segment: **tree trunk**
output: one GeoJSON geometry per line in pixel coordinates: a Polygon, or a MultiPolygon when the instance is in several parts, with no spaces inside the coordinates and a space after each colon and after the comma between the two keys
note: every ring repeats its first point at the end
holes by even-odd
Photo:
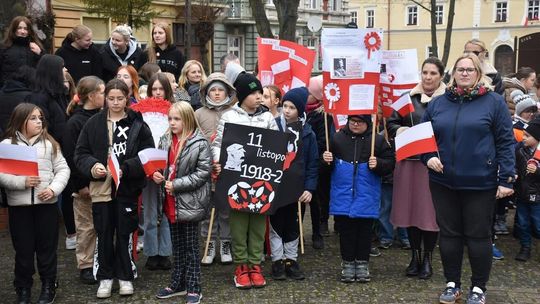
{"type": "Polygon", "coordinates": [[[298,12],[299,0],[274,0],[274,4],[276,8],[277,13],[279,22],[279,38],[282,40],[288,40],[296,43],[296,26],[298,18],[298,12]]]}
{"type": "Polygon", "coordinates": [[[263,0],[249,0],[249,2],[252,12],[253,17],[256,23],[256,26],[259,36],[265,38],[274,38],[271,28],[270,23],[266,15],[263,0]]]}
{"type": "Polygon", "coordinates": [[[451,43],[451,36],[452,32],[453,24],[455,9],[455,0],[450,0],[447,25],[446,29],[446,33],[444,47],[444,51],[442,61],[445,66],[447,66],[448,59],[450,51],[451,43]]]}
{"type": "Polygon", "coordinates": [[[127,21],[129,26],[133,26],[133,5],[132,0],[128,0],[128,19],[127,21]]]}
{"type": "Polygon", "coordinates": [[[438,54],[437,31],[436,26],[437,19],[436,21],[436,0],[431,0],[431,9],[430,13],[431,25],[431,36],[432,52],[432,56],[437,57],[439,57],[438,54]]]}

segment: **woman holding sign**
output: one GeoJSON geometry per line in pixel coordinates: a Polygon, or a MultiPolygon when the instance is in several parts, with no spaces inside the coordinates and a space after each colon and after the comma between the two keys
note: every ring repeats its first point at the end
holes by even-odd
{"type": "MultiPolygon", "coordinates": [[[[406,270],[406,276],[417,276],[421,279],[429,279],[432,275],[432,268],[431,264],[432,254],[437,241],[439,228],[436,223],[435,212],[429,189],[427,168],[419,161],[418,155],[397,163],[394,173],[394,179],[393,198],[391,214],[391,221],[394,226],[407,228],[407,232],[411,246],[412,252],[411,260],[406,270]],[[423,259],[422,256],[422,243],[423,245],[423,259]]],[[[397,111],[393,112],[387,123],[389,136],[393,138],[410,127],[419,124],[428,105],[434,97],[444,94],[446,86],[442,81],[444,74],[444,65],[438,58],[430,57],[423,62],[421,69],[421,82],[408,93],[415,111],[403,117],[397,111]]]]}
{"type": "Polygon", "coordinates": [[[100,283],[97,293],[97,298],[107,298],[111,296],[113,278],[118,278],[120,287],[119,291],[120,295],[133,295],[132,281],[137,274],[131,251],[134,246],[132,237],[138,226],[137,201],[146,182],[145,173],[137,154],[141,150],[154,147],[151,131],[144,122],[141,114],[128,108],[129,88],[122,80],[112,79],[105,87],[106,108],[89,119],[82,130],[77,143],[74,159],[79,172],[90,179],[89,190],[92,202],[93,220],[97,236],[97,252],[94,258],[94,272],[100,283]],[[107,166],[110,159],[117,159],[117,164],[107,166]]]}
{"type": "Polygon", "coordinates": [[[452,72],[452,77],[446,93],[430,102],[423,117],[423,122],[431,121],[438,148],[438,153],[425,153],[421,158],[429,169],[430,189],[436,213],[437,223],[440,229],[440,252],[447,284],[440,298],[440,303],[453,303],[461,297],[461,273],[464,248],[466,244],[472,271],[471,286],[467,301],[468,304],[478,304],[485,303],[485,293],[492,263],[492,243],[491,239],[493,219],[496,198],[507,197],[513,193],[515,155],[512,123],[504,99],[500,95],[493,92],[490,80],[483,74],[480,61],[475,54],[465,54],[457,59],[452,72]]]}

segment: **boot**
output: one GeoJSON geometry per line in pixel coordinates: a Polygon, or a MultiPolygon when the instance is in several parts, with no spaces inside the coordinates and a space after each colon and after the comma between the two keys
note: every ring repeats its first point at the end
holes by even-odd
{"type": "Polygon", "coordinates": [[[432,263],[432,251],[424,251],[424,255],[422,264],[420,268],[419,277],[419,279],[430,279],[433,273],[432,266],[431,261],[432,263]]]}
{"type": "Polygon", "coordinates": [[[504,215],[496,215],[496,217],[494,225],[494,231],[496,235],[508,235],[509,233],[509,231],[506,224],[506,214],[502,214],[504,215]]]}
{"type": "Polygon", "coordinates": [[[516,255],[515,260],[524,262],[530,259],[531,253],[531,247],[521,246],[519,253],[516,255]]]}
{"type": "Polygon", "coordinates": [[[17,301],[17,303],[20,304],[30,304],[31,302],[31,288],[16,287],[17,301]]]}
{"type": "Polygon", "coordinates": [[[406,276],[416,276],[419,274],[420,270],[420,262],[421,264],[420,257],[420,250],[416,249],[412,249],[414,250],[411,250],[412,254],[411,256],[411,260],[407,268],[406,269],[406,276]]]}
{"type": "Polygon", "coordinates": [[[44,280],[42,283],[42,287],[40,295],[37,304],[49,304],[54,303],[55,298],[56,294],[57,282],[54,280],[44,280]]]}

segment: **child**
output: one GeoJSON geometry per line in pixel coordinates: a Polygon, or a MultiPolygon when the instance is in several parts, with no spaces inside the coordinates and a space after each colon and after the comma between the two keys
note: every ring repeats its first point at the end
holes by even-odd
{"type": "Polygon", "coordinates": [[[540,140],[540,119],[536,118],[528,123],[523,133],[523,140],[516,146],[516,169],[518,176],[515,186],[517,201],[517,220],[519,223],[519,236],[521,249],[514,259],[525,262],[530,258],[531,252],[531,234],[540,234],[540,176],[539,163],[533,157],[540,140]]]}
{"type": "MultiPolygon", "coordinates": [[[[222,114],[229,109],[234,102],[235,90],[223,73],[212,73],[203,84],[200,90],[202,107],[198,109],[195,113],[196,118],[206,138],[211,142],[215,136],[217,127],[222,114]]],[[[202,265],[208,265],[212,264],[216,254],[217,242],[218,238],[220,241],[220,260],[222,264],[227,264],[232,263],[231,246],[231,239],[229,223],[229,211],[228,208],[224,210],[218,208],[216,219],[213,225],[211,242],[209,243],[208,254],[202,260],[202,265]]],[[[206,239],[208,234],[209,218],[202,221],[201,232],[201,236],[206,239]]]]}
{"type": "Polygon", "coordinates": [[[61,153],[59,145],[47,131],[43,124],[43,111],[37,106],[27,103],[20,103],[13,111],[5,133],[5,139],[0,143],[27,146],[34,146],[37,150],[39,176],[17,176],[9,174],[0,173],[0,186],[6,189],[9,208],[9,223],[15,254],[14,286],[16,290],[18,303],[30,303],[35,261],[33,256],[37,256],[37,265],[42,283],[42,287],[38,303],[53,303],[56,294],[57,258],[57,250],[59,230],[58,225],[59,217],[58,213],[57,198],[67,184],[70,173],[69,167],[61,153]]]}
{"type": "Polygon", "coordinates": [[[199,229],[199,222],[206,216],[210,201],[210,180],[211,164],[210,147],[203,134],[198,128],[194,113],[190,103],[180,102],[172,105],[169,111],[169,131],[160,139],[159,148],[168,151],[168,166],[162,174],[156,171],[153,175],[153,179],[156,184],[164,184],[164,210],[170,222],[170,232],[173,244],[174,268],[171,275],[171,282],[169,286],[159,291],[156,296],[161,299],[179,295],[187,294],[187,304],[198,304],[202,298],[200,278],[199,241],[198,233],[199,229]]]}
{"type": "MultiPolygon", "coordinates": [[[[263,253],[264,237],[266,226],[266,216],[258,214],[230,210],[229,221],[231,232],[233,248],[233,261],[236,265],[234,277],[235,287],[242,289],[265,287],[266,283],[260,264],[263,253]]],[[[226,122],[263,128],[277,130],[277,126],[271,113],[267,111],[265,107],[260,107],[263,88],[259,80],[253,75],[246,73],[240,73],[236,79],[235,86],[237,93],[238,103],[223,114],[218,126],[216,138],[212,144],[212,153],[215,163],[214,167],[217,174],[221,171],[221,167],[218,163],[224,127],[226,122]]]]}
{"type": "Polygon", "coordinates": [[[331,180],[330,211],[338,225],[342,263],[341,281],[347,283],[356,281],[361,282],[370,282],[370,276],[368,264],[370,254],[373,222],[379,217],[379,211],[381,184],[381,177],[391,172],[394,166],[394,155],[390,146],[381,135],[376,134],[374,157],[370,156],[371,152],[372,124],[370,115],[350,115],[348,119],[348,123],[338,132],[334,136],[331,143],[331,151],[324,151],[323,160],[334,165],[331,180]]]}
{"type": "Polygon", "coordinates": [[[268,85],[263,88],[263,102],[262,100],[263,105],[267,107],[274,117],[279,117],[281,113],[281,99],[282,97],[281,92],[277,86],[273,85],[268,85]]]}
{"type": "MultiPolygon", "coordinates": [[[[304,279],[304,275],[297,261],[298,253],[299,231],[297,207],[297,201],[307,204],[311,203],[312,196],[317,187],[317,179],[319,164],[319,158],[315,134],[312,130],[310,125],[306,123],[302,120],[303,125],[302,136],[302,142],[304,171],[303,192],[299,198],[290,197],[290,204],[278,209],[274,214],[270,216],[270,237],[272,265],[272,277],[277,280],[284,280],[287,276],[296,280],[300,280],[304,279]]],[[[287,130],[287,124],[299,121],[300,117],[304,117],[304,113],[309,93],[306,87],[293,88],[284,95],[282,113],[276,120],[279,129],[283,132],[291,132],[287,130]]]]}
{"type": "Polygon", "coordinates": [[[86,284],[92,284],[96,283],[93,273],[93,266],[96,237],[92,216],[92,204],[88,187],[90,182],[77,168],[73,158],[77,141],[83,127],[89,118],[98,113],[104,105],[104,96],[105,86],[102,80],[94,76],[88,76],[81,78],[77,87],[77,99],[73,99],[68,106],[67,113],[69,117],[64,135],[62,150],[72,173],[67,187],[69,195],[73,197],[73,211],[77,238],[75,252],[76,253],[77,265],[80,270],[80,280],[86,284]]]}
{"type": "Polygon", "coordinates": [[[119,278],[119,295],[129,295],[133,294],[132,280],[137,277],[136,267],[132,256],[133,242],[132,237],[138,226],[137,201],[146,182],[144,170],[137,154],[141,150],[154,147],[151,131],[142,118],[142,114],[132,111],[129,107],[129,88],[122,80],[113,79],[105,86],[105,95],[107,107],[89,119],[82,130],[77,143],[74,160],[78,169],[86,178],[90,179],[89,190],[93,206],[92,205],[94,227],[97,235],[97,256],[94,256],[94,277],[101,282],[96,294],[98,298],[107,298],[111,296],[113,278],[119,278]],[[111,173],[111,168],[107,168],[108,159],[113,152],[116,157],[121,168],[118,174],[120,178],[118,187],[114,184],[111,173]]]}

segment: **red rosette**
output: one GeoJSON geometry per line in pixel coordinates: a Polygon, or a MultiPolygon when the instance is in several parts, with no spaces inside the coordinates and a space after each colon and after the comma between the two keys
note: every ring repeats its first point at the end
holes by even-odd
{"type": "Polygon", "coordinates": [[[379,50],[381,46],[381,39],[378,33],[376,32],[371,32],[366,34],[364,38],[364,42],[365,46],[368,51],[368,59],[370,59],[371,52],[379,50]]]}

